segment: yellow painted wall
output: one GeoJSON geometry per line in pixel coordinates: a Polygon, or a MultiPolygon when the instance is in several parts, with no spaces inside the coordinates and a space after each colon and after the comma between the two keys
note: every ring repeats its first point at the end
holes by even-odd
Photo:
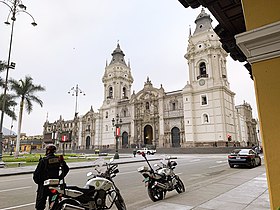
{"type": "Polygon", "coordinates": [[[258,106],[259,118],[260,118],[264,152],[266,165],[267,177],[269,188],[270,195],[271,209],[277,209],[280,205],[280,139],[280,73],[280,58],[276,58],[256,63],[252,65],[255,84],[256,93],[256,97],[258,106]]]}
{"type": "MultiPolygon", "coordinates": [[[[254,78],[257,103],[260,121],[260,125],[262,136],[265,161],[266,161],[266,171],[270,197],[270,201],[271,209],[276,210],[280,207],[280,132],[280,57],[262,61],[252,64],[252,70],[254,78]]],[[[248,31],[273,23],[280,21],[280,0],[242,0],[243,9],[246,27],[247,32],[248,31]]]]}
{"type": "Polygon", "coordinates": [[[280,14],[279,16],[280,10],[280,0],[242,0],[243,9],[244,13],[246,28],[247,31],[275,22],[280,21],[280,14]]]}

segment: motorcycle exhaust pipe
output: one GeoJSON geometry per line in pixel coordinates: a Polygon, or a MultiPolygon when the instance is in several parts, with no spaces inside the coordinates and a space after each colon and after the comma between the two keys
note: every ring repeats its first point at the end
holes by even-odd
{"type": "Polygon", "coordinates": [[[167,186],[159,182],[155,182],[155,184],[154,185],[166,190],[167,188],[167,186]]]}
{"type": "Polygon", "coordinates": [[[69,204],[64,204],[62,208],[60,209],[63,210],[85,210],[85,208],[73,205],[69,204]]]}

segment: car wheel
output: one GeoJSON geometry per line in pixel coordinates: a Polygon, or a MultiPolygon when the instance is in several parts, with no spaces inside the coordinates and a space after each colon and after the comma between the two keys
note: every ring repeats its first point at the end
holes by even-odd
{"type": "Polygon", "coordinates": [[[147,155],[150,155],[150,152],[148,150],[147,155]]]}
{"type": "Polygon", "coordinates": [[[234,164],[229,164],[230,168],[234,168],[234,164]]]}
{"type": "Polygon", "coordinates": [[[261,159],[259,159],[259,162],[258,166],[261,166],[261,159]]]}
{"type": "Polygon", "coordinates": [[[254,158],[252,161],[251,159],[250,167],[252,168],[256,166],[256,162],[254,158]]]}

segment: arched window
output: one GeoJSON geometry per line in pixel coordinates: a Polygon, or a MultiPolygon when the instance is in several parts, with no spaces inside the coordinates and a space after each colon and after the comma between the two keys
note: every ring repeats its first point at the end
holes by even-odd
{"type": "Polygon", "coordinates": [[[108,118],[108,111],[106,111],[105,119],[106,118],[108,118]]]}
{"type": "Polygon", "coordinates": [[[209,123],[209,116],[207,114],[203,114],[202,119],[204,124],[205,123],[209,123]]]}
{"type": "Polygon", "coordinates": [[[150,108],[149,102],[146,102],[146,110],[149,110],[150,108]]]}
{"type": "Polygon", "coordinates": [[[113,98],[113,87],[110,87],[109,89],[109,93],[108,98],[113,98]]]}
{"type": "Polygon", "coordinates": [[[123,98],[126,99],[127,97],[127,91],[126,87],[123,87],[122,92],[123,98]]]}
{"type": "Polygon", "coordinates": [[[127,113],[125,109],[123,112],[123,116],[126,117],[127,113]]]}
{"type": "Polygon", "coordinates": [[[205,62],[201,62],[199,65],[200,76],[205,75],[206,75],[206,66],[205,62]]]}

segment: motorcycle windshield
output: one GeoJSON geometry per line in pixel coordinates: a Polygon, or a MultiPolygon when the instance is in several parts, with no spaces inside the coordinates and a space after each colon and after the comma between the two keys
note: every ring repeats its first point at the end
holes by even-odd
{"type": "Polygon", "coordinates": [[[110,159],[110,160],[103,158],[105,157],[101,157],[97,159],[93,162],[93,166],[94,170],[91,172],[94,174],[98,174],[105,173],[107,169],[107,165],[113,162],[113,159],[110,159]]]}
{"type": "Polygon", "coordinates": [[[161,161],[160,161],[163,166],[166,166],[170,160],[170,156],[165,155],[161,157],[161,161]]]}

